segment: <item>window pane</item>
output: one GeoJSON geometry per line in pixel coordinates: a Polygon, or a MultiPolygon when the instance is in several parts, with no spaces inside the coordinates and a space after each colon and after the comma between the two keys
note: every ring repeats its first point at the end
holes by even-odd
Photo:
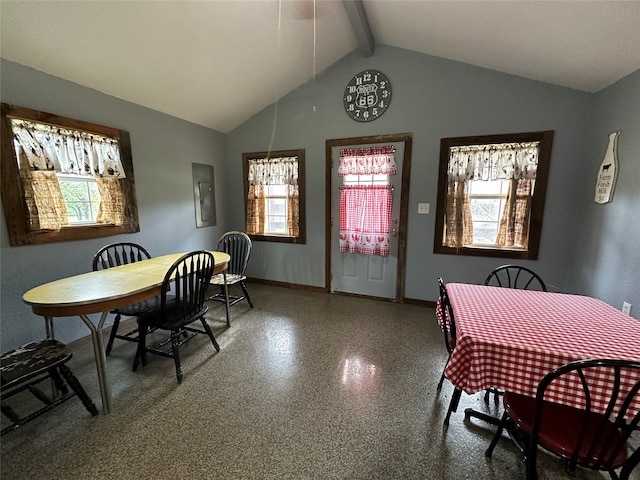
{"type": "Polygon", "coordinates": [[[495,195],[506,194],[509,190],[504,190],[503,185],[505,183],[508,187],[509,182],[500,180],[490,181],[480,181],[472,181],[470,193],[477,195],[495,195]]]}
{"type": "Polygon", "coordinates": [[[485,244],[494,245],[496,241],[498,225],[498,223],[494,222],[477,222],[473,221],[473,244],[485,244]]]}
{"type": "Polygon", "coordinates": [[[265,188],[265,194],[268,196],[286,196],[287,194],[287,186],[285,185],[267,185],[265,188]]]}
{"type": "Polygon", "coordinates": [[[60,177],[59,182],[61,190],[63,196],[67,207],[68,219],[70,224],[91,223],[95,223],[98,212],[100,198],[97,185],[93,178],[81,179],[73,179],[66,177],[60,177]]]}
{"type": "Polygon", "coordinates": [[[472,216],[474,223],[477,221],[498,221],[500,212],[500,199],[471,199],[470,203],[472,216]]]}
{"type": "Polygon", "coordinates": [[[265,233],[278,234],[287,234],[286,221],[286,217],[278,216],[268,216],[267,219],[267,223],[265,233]]]}
{"type": "Polygon", "coordinates": [[[265,233],[278,234],[287,234],[287,200],[283,198],[271,198],[266,201],[265,233]]]}

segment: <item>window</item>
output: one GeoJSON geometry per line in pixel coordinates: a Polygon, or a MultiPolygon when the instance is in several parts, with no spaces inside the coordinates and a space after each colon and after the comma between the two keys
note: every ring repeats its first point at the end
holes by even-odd
{"type": "Polygon", "coordinates": [[[509,186],[509,181],[505,180],[471,181],[469,188],[469,200],[472,219],[473,245],[492,246],[496,244],[500,222],[508,196],[509,186]]]}
{"type": "Polygon", "coordinates": [[[100,196],[95,178],[85,178],[78,176],[58,174],[58,180],[67,210],[67,217],[69,225],[76,225],[96,223],[100,202],[100,196]]]}
{"type": "Polygon", "coordinates": [[[119,234],[139,231],[130,143],[128,132],[25,108],[2,103],[2,200],[11,244],[15,246],[104,237],[119,234]]]}
{"type": "Polygon", "coordinates": [[[434,253],[487,256],[521,259],[537,259],[538,253],[553,136],[553,131],[470,137],[446,138],[441,140],[434,253]]]}
{"type": "Polygon", "coordinates": [[[245,187],[246,232],[255,240],[306,244],[304,164],[305,150],[297,150],[251,153],[243,154],[244,183],[245,187]]]}
{"type": "Polygon", "coordinates": [[[395,159],[395,148],[391,145],[375,147],[346,148],[340,149],[340,161],[337,175],[343,179],[340,188],[340,210],[339,251],[365,255],[389,256],[391,239],[391,222],[393,199],[393,187],[390,176],[397,174],[397,165],[395,159]]]}

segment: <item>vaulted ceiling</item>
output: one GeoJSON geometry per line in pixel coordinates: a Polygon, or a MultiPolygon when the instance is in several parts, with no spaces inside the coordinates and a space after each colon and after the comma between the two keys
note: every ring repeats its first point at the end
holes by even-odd
{"type": "Polygon", "coordinates": [[[356,49],[368,56],[377,44],[385,44],[589,92],[598,91],[640,68],[640,1],[499,1],[335,0],[71,1],[0,1],[1,57],[94,89],[226,133],[356,49]]]}

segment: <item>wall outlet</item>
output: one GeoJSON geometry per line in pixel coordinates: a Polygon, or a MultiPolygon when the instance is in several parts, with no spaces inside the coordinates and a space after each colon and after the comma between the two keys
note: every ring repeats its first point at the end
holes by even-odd
{"type": "Polygon", "coordinates": [[[428,203],[418,203],[418,214],[429,214],[430,208],[430,204],[428,203]]]}
{"type": "Polygon", "coordinates": [[[628,315],[630,315],[631,308],[632,306],[630,303],[624,302],[623,301],[622,312],[628,315]]]}

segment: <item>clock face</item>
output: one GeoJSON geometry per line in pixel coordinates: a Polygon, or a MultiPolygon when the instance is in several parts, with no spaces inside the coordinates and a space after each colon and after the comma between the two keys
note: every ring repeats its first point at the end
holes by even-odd
{"type": "Polygon", "coordinates": [[[359,122],[370,122],[380,117],[387,109],[391,101],[392,95],[391,85],[387,77],[379,71],[373,70],[366,70],[354,76],[348,83],[344,93],[344,107],[347,114],[353,119],[359,122]]]}

